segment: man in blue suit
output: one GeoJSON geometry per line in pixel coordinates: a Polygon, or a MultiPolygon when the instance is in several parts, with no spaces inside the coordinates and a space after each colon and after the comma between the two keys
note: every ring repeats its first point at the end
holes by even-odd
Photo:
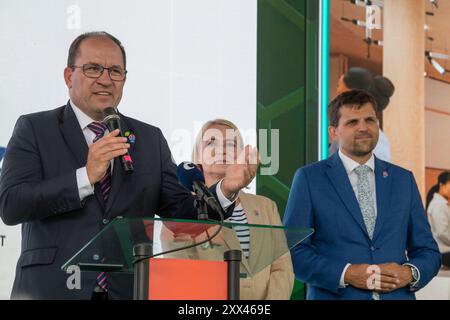
{"type": "Polygon", "coordinates": [[[343,93],[334,99],[329,105],[330,123],[329,132],[332,138],[338,138],[340,150],[328,159],[300,168],[296,173],[292,185],[284,220],[285,226],[314,228],[315,233],[303,243],[291,249],[296,277],[308,285],[307,299],[415,299],[414,291],[423,287],[437,274],[441,263],[438,248],[432,236],[415,180],[411,172],[375,157],[372,152],[378,140],[379,129],[376,114],[376,103],[373,97],[365,91],[355,90],[343,93]]]}
{"type": "MultiPolygon", "coordinates": [[[[0,182],[0,216],[7,225],[22,224],[22,251],[18,261],[12,295],[13,299],[132,299],[133,277],[127,274],[86,273],[81,276],[81,288],[71,289],[66,285],[69,275],[61,270],[62,265],[117,216],[134,217],[151,217],[155,214],[169,218],[186,218],[195,219],[197,215],[193,196],[177,182],[176,168],[166,141],[160,129],[134,119],[121,115],[122,130],[132,132],[134,137],[128,140],[119,136],[118,130],[108,133],[102,122],[104,108],[117,107],[121,99],[126,77],[126,60],[125,51],[119,40],[105,32],[91,32],[78,36],[70,46],[67,66],[64,71],[64,78],[69,91],[70,100],[66,105],[52,110],[21,116],[18,120],[6,151],[0,182]],[[126,175],[117,157],[128,152],[133,159],[134,173],[126,175]]],[[[255,177],[257,164],[247,164],[231,165],[223,180],[211,189],[230,216],[232,212],[234,195],[255,177]]],[[[92,263],[98,263],[103,256],[100,251],[92,255],[92,263]]],[[[218,215],[210,211],[210,217],[218,220],[218,215]]],[[[112,247],[119,244],[107,243],[112,247]]]]}

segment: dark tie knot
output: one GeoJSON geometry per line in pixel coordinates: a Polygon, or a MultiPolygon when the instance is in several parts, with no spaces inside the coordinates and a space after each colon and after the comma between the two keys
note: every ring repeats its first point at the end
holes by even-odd
{"type": "Polygon", "coordinates": [[[104,134],[107,129],[106,125],[105,125],[101,122],[93,122],[89,124],[87,126],[96,136],[94,140],[94,142],[101,138],[104,134]]]}

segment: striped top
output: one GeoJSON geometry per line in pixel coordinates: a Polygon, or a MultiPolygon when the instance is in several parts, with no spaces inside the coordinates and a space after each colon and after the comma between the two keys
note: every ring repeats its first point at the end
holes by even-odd
{"type": "Polygon", "coordinates": [[[242,226],[235,226],[234,229],[239,240],[244,257],[247,259],[249,258],[250,234],[250,229],[247,225],[248,223],[245,211],[243,209],[242,204],[238,204],[240,205],[236,206],[231,217],[226,220],[229,222],[234,223],[245,224],[242,226]]]}

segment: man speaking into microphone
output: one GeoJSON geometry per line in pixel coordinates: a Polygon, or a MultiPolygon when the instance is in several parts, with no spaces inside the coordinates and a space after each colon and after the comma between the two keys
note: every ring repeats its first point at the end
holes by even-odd
{"type": "MultiPolygon", "coordinates": [[[[0,215],[6,225],[22,224],[22,251],[16,269],[16,276],[11,296],[14,299],[132,299],[132,276],[121,280],[119,275],[85,274],[81,277],[81,289],[69,290],[66,285],[67,275],[60,267],[95,235],[117,216],[150,217],[155,214],[168,218],[196,219],[197,213],[192,195],[178,183],[175,166],[167,143],[160,129],[115,112],[121,100],[123,89],[127,76],[125,51],[120,41],[106,32],[90,32],[77,37],[70,46],[64,77],[71,98],[66,105],[52,110],[21,116],[17,122],[5,155],[0,182],[0,215]],[[112,114],[116,120],[120,117],[120,129],[109,130],[104,119],[112,114]],[[123,137],[122,132],[133,132],[133,140],[123,137]]],[[[234,196],[255,177],[257,165],[247,163],[233,165],[222,180],[210,189],[230,216],[232,212],[234,196]]],[[[210,218],[219,219],[218,214],[212,211],[208,213],[210,218]]]]}

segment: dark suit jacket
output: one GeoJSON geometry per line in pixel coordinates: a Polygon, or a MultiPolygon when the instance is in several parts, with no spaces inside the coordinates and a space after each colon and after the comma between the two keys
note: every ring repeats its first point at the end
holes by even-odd
{"type": "MultiPolygon", "coordinates": [[[[369,238],[356,197],[342,162],[336,153],[328,159],[298,169],[294,178],[284,218],[285,226],[315,228],[315,233],[305,241],[292,249],[295,276],[308,284],[308,299],[372,299],[372,293],[352,287],[340,288],[339,283],[342,272],[347,263],[358,264],[380,264],[390,262],[401,264],[408,262],[416,266],[420,272],[419,288],[425,286],[437,273],[440,267],[440,256],[437,245],[432,236],[415,180],[411,172],[387,162],[375,158],[375,170],[377,217],[373,240],[369,238]]],[[[380,295],[382,299],[414,299],[414,294],[408,286],[389,293],[380,295]]]]}
{"type": "MultiPolygon", "coordinates": [[[[20,299],[90,299],[95,283],[96,273],[82,273],[81,290],[68,290],[66,284],[69,275],[61,270],[61,266],[112,220],[117,216],[152,217],[155,213],[163,217],[174,218],[196,219],[196,210],[193,205],[195,199],[177,181],[176,168],[166,141],[158,128],[121,115],[123,131],[131,130],[137,138],[129,150],[134,162],[134,174],[125,175],[119,162],[115,159],[111,192],[106,204],[98,192],[80,201],[76,178],[76,169],[84,167],[87,159],[88,147],[72,108],[68,105],[56,109],[22,116],[18,120],[6,152],[0,182],[0,212],[2,220],[8,225],[22,224],[22,245],[11,298],[20,299]]],[[[132,299],[132,276],[109,274],[108,279],[109,293],[112,298],[132,299]]],[[[212,211],[210,217],[219,219],[212,211]]],[[[231,214],[233,205],[226,213],[231,214]]]]}

